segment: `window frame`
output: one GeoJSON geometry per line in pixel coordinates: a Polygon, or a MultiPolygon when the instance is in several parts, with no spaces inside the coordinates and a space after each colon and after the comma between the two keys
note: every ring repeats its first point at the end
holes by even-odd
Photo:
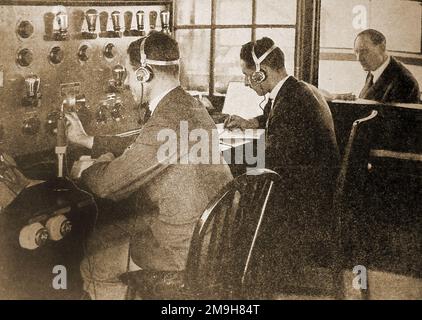
{"type": "MultiPolygon", "coordinates": [[[[294,29],[297,35],[298,29],[297,18],[295,24],[263,24],[257,23],[257,0],[252,0],[251,10],[252,10],[252,24],[217,24],[217,0],[211,0],[211,19],[210,24],[199,24],[195,25],[177,24],[177,1],[175,1],[173,13],[174,29],[174,35],[175,37],[178,30],[187,30],[210,29],[210,44],[209,79],[208,91],[209,96],[215,96],[215,76],[216,40],[216,30],[233,29],[250,29],[251,35],[251,41],[256,41],[256,29],[261,28],[294,29]]],[[[296,11],[296,15],[298,18],[299,2],[301,0],[297,0],[296,11]]],[[[296,70],[296,63],[297,49],[295,49],[294,70],[296,70]]]]}

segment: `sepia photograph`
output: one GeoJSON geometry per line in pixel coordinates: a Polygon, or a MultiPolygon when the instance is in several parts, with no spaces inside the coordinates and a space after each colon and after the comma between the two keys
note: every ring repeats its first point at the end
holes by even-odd
{"type": "Polygon", "coordinates": [[[159,300],[158,316],[192,317],[226,315],[264,316],[265,301],[308,300],[422,300],[422,0],[0,0],[0,300],[159,300]]]}

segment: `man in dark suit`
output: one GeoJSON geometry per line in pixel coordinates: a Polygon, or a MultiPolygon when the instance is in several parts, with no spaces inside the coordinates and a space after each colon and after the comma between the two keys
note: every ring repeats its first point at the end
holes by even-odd
{"type": "Polygon", "coordinates": [[[359,96],[361,98],[387,103],[395,102],[396,103],[420,103],[420,92],[418,83],[410,71],[394,58],[388,55],[386,48],[386,39],[384,35],[378,31],[373,29],[367,29],[358,34],[355,40],[354,49],[357,59],[360,63],[365,71],[368,72],[365,85],[359,96]]]}
{"type": "Polygon", "coordinates": [[[97,196],[114,200],[133,198],[136,205],[134,214],[115,225],[98,226],[89,242],[88,253],[81,266],[85,289],[92,298],[107,299],[123,299],[127,289],[118,279],[119,275],[129,270],[176,271],[184,270],[193,229],[200,215],[210,201],[232,178],[229,168],[221,159],[221,164],[207,163],[194,164],[186,157],[192,143],[185,150],[182,146],[182,129],[205,131],[211,137],[215,125],[205,108],[180,87],[179,78],[179,51],[177,42],[169,36],[157,32],[131,43],[128,49],[129,60],[126,67],[128,74],[128,81],[135,99],[140,102],[142,96],[149,104],[150,117],[145,123],[136,139],[129,146],[127,140],[115,137],[93,137],[86,134],[75,114],[66,115],[69,122],[68,137],[71,142],[93,149],[93,157],[101,155],[92,166],[82,172],[81,180],[97,196]],[[159,137],[168,137],[166,149],[164,140],[159,137]]]}
{"type": "MultiPolygon", "coordinates": [[[[273,263],[268,263],[274,267],[273,274],[283,277],[277,285],[290,286],[297,285],[302,271],[308,266],[314,266],[319,255],[330,248],[330,229],[335,225],[330,212],[334,187],[339,161],[339,157],[332,116],[325,100],[316,88],[287,74],[284,64],[284,55],[281,49],[275,46],[271,39],[263,38],[255,43],[249,42],[242,47],[240,55],[242,70],[245,76],[245,85],[250,86],[260,97],[269,94],[269,99],[264,109],[264,114],[256,118],[247,120],[233,115],[225,126],[229,128],[266,128],[266,140],[265,157],[266,167],[276,171],[281,175],[281,182],[276,189],[272,203],[271,221],[268,225],[273,236],[268,244],[270,251],[268,255],[274,257],[273,263]]],[[[270,277],[267,288],[274,284],[270,277]]]]}

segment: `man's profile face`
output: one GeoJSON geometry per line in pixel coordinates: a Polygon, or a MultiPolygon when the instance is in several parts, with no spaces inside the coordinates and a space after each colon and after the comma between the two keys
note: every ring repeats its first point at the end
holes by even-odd
{"type": "Polygon", "coordinates": [[[368,36],[364,35],[358,37],[355,42],[354,50],[357,59],[360,63],[362,67],[365,71],[374,71],[381,66],[384,61],[385,57],[385,46],[381,44],[379,45],[374,44],[368,36]]]}
{"type": "Polygon", "coordinates": [[[249,87],[255,91],[259,96],[263,96],[266,94],[265,93],[262,87],[262,84],[258,84],[256,83],[251,79],[252,75],[255,71],[256,70],[252,68],[248,68],[248,67],[245,61],[241,59],[240,63],[241,65],[242,72],[244,75],[244,82],[245,86],[249,87]]]}

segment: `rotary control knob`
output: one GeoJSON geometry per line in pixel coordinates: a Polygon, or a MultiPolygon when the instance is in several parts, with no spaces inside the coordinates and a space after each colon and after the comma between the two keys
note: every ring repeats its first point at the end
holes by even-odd
{"type": "Polygon", "coordinates": [[[16,32],[18,35],[20,37],[24,39],[28,38],[32,35],[34,31],[34,27],[33,26],[29,21],[25,20],[26,21],[22,21],[18,24],[16,32]]]}
{"type": "Polygon", "coordinates": [[[115,46],[111,43],[109,43],[105,46],[104,51],[104,56],[109,59],[113,59],[116,54],[116,51],[115,46]]]}
{"type": "Polygon", "coordinates": [[[88,45],[83,45],[79,48],[78,53],[78,58],[81,62],[85,62],[89,60],[88,49],[89,49],[88,45]]]}
{"type": "Polygon", "coordinates": [[[17,55],[16,61],[20,66],[25,67],[29,66],[32,63],[33,59],[33,54],[31,50],[26,48],[20,50],[17,55]]]}
{"type": "Polygon", "coordinates": [[[37,116],[35,116],[28,119],[24,120],[23,124],[22,129],[23,134],[28,135],[34,135],[38,133],[40,129],[40,125],[41,125],[40,121],[37,116]]]}
{"type": "Polygon", "coordinates": [[[51,49],[49,55],[49,59],[52,64],[58,64],[62,62],[64,58],[64,53],[62,49],[60,47],[56,46],[51,49]]]}

